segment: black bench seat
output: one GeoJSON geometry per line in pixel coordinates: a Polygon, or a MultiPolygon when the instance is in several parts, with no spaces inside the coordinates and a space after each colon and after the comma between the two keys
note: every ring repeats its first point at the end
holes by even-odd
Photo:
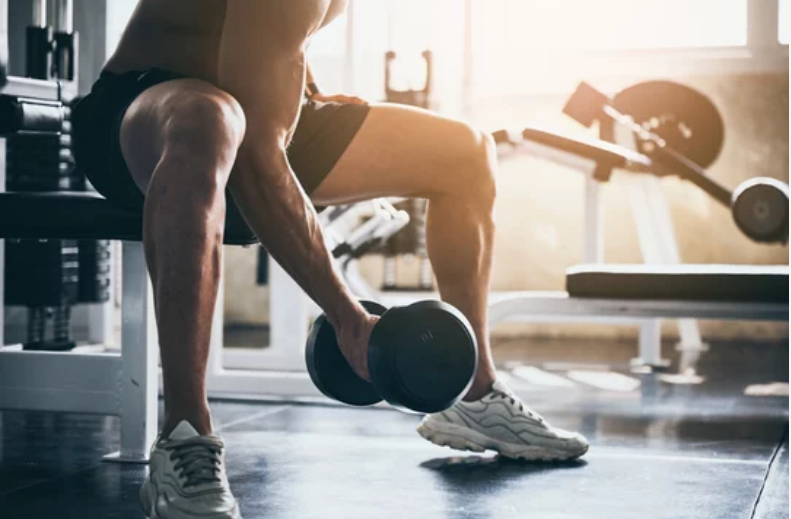
{"type": "Polygon", "coordinates": [[[659,300],[756,303],[789,303],[789,266],[708,265],[647,265],[643,264],[631,265],[602,265],[580,265],[567,269],[566,278],[567,291],[571,297],[586,298],[634,300],[659,300]]]}
{"type": "MultiPolygon", "coordinates": [[[[112,203],[100,195],[89,192],[0,192],[0,239],[86,239],[142,241],[142,214],[112,203]]],[[[257,243],[256,238],[237,214],[235,218],[229,216],[226,226],[224,242],[230,245],[247,245],[257,243]]]]}

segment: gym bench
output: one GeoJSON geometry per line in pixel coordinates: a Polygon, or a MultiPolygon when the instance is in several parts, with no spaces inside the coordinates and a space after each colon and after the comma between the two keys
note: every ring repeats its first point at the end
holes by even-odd
{"type": "MultiPolygon", "coordinates": [[[[142,215],[117,206],[93,193],[58,192],[46,193],[17,192],[0,194],[0,239],[77,239],[122,240],[122,333],[120,354],[108,353],[54,352],[22,351],[18,348],[0,348],[0,408],[94,413],[121,416],[121,449],[114,457],[122,461],[144,461],[157,432],[158,347],[153,310],[153,303],[142,245],[142,215]]],[[[226,228],[225,244],[247,245],[255,242],[248,230],[226,228]]]]}

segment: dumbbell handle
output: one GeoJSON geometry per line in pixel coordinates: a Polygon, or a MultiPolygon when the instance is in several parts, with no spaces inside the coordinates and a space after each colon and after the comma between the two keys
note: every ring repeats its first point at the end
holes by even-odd
{"type": "Polygon", "coordinates": [[[664,139],[638,124],[629,116],[621,113],[611,105],[605,105],[602,112],[617,123],[627,127],[643,141],[641,152],[650,155],[654,164],[654,169],[660,169],[656,173],[674,175],[687,180],[691,182],[728,208],[731,208],[732,191],[709,176],[703,168],[685,156],[668,145],[664,139]]]}

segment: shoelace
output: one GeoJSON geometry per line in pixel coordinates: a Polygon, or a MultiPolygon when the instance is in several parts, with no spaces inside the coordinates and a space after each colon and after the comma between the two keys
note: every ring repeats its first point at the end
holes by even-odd
{"type": "Polygon", "coordinates": [[[514,395],[500,391],[493,391],[494,395],[494,398],[508,399],[513,406],[519,401],[519,406],[520,412],[524,410],[522,402],[517,399],[514,395]]]}
{"type": "MultiPolygon", "coordinates": [[[[512,405],[516,405],[518,402],[519,410],[523,412],[525,411],[524,406],[520,399],[513,394],[501,391],[494,390],[494,398],[508,399],[512,405]]],[[[543,418],[539,415],[528,409],[527,413],[530,418],[534,418],[543,423],[543,418]]]]}
{"type": "Polygon", "coordinates": [[[186,480],[184,487],[197,486],[204,483],[221,482],[219,475],[220,471],[221,455],[224,445],[220,440],[202,437],[197,437],[164,445],[165,449],[170,452],[170,460],[174,462],[174,470],[180,473],[186,480]]]}

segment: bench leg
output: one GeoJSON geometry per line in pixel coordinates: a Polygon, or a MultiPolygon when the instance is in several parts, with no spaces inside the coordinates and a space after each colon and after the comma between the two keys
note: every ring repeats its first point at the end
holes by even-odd
{"type": "Polygon", "coordinates": [[[121,450],[106,457],[107,461],[142,463],[147,463],[150,448],[156,437],[158,426],[158,342],[153,307],[153,296],[147,272],[142,243],[124,242],[122,260],[122,367],[119,387],[120,393],[118,398],[121,421],[121,450]]]}
{"type": "Polygon", "coordinates": [[[681,373],[695,371],[698,362],[703,353],[709,350],[709,345],[702,340],[697,322],[695,319],[678,319],[678,324],[680,340],[676,347],[676,351],[680,352],[679,371],[681,373]]]}
{"type": "Polygon", "coordinates": [[[637,368],[666,369],[670,364],[669,360],[662,358],[661,349],[661,330],[662,320],[658,319],[644,321],[640,326],[639,339],[639,356],[631,361],[632,367],[637,368]]]}

